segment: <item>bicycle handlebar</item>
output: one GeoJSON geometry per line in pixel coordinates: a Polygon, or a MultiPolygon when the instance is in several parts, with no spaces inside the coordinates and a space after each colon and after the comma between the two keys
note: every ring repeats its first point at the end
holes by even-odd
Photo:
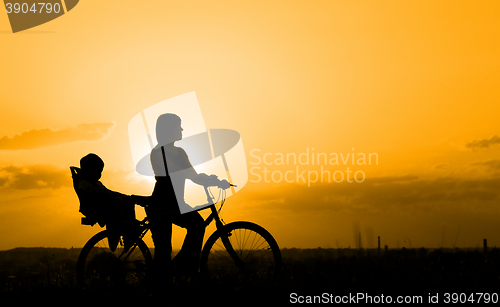
{"type": "MultiPolygon", "coordinates": [[[[134,203],[139,205],[143,207],[147,207],[150,203],[152,200],[151,196],[147,196],[131,195],[130,197],[134,203]]],[[[214,200],[210,195],[208,188],[212,186],[216,186],[222,189],[219,185],[218,182],[217,184],[211,185],[203,185],[207,198],[207,202],[209,203],[199,206],[200,207],[206,207],[206,206],[214,204],[214,200]]],[[[230,188],[231,187],[237,187],[237,185],[229,183],[230,188]]]]}

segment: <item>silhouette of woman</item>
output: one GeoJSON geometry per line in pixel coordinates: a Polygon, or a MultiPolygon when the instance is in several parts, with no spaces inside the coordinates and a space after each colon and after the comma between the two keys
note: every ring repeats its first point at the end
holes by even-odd
{"type": "Polygon", "coordinates": [[[175,114],[165,113],[158,117],[156,125],[156,135],[158,143],[151,151],[151,162],[156,181],[152,195],[153,202],[148,209],[148,216],[151,222],[150,226],[155,247],[155,262],[162,271],[171,269],[171,257],[172,247],[171,243],[172,231],[172,223],[187,229],[187,233],[180,252],[176,256],[173,261],[176,270],[182,268],[183,272],[188,274],[195,273],[198,269],[198,265],[205,229],[204,220],[198,212],[192,212],[180,214],[179,206],[185,206],[184,197],[185,180],[189,179],[200,185],[214,185],[214,181],[219,186],[229,188],[229,183],[225,180],[221,181],[214,175],[210,176],[196,171],[192,166],[184,149],[174,146],[174,142],[181,140],[182,136],[181,118],[175,114]],[[174,177],[169,175],[175,173],[174,177]]]}

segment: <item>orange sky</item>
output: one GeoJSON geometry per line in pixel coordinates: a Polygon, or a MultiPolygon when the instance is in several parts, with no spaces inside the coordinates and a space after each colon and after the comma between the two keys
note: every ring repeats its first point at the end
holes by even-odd
{"type": "MultiPolygon", "coordinates": [[[[250,151],[260,149],[259,154],[302,153],[308,149],[320,153],[378,153],[379,165],[323,165],[330,171],[364,171],[367,180],[353,183],[251,182],[227,202],[223,211],[224,221],[249,220],[261,224],[274,235],[281,247],[355,247],[360,231],[364,247],[375,247],[378,235],[383,245],[421,247],[475,247],[486,237],[490,246],[500,246],[500,157],[499,95],[500,63],[498,1],[253,1],[243,5],[243,1],[158,1],[139,4],[135,1],[123,0],[118,5],[111,1],[84,0],[66,15],[32,29],[12,34],[6,12],[0,15],[0,234],[0,250],[23,246],[78,247],[100,229],[79,225],[78,201],[71,185],[69,167],[90,151],[102,156],[106,165],[101,181],[108,187],[129,194],[150,194],[153,184],[135,174],[128,142],[127,122],[140,111],[167,98],[195,91],[208,128],[231,128],[241,134],[249,168],[256,167],[283,174],[296,169],[297,165],[256,165],[250,151]]],[[[181,247],[184,230],[174,228],[174,248],[181,247]]],[[[301,171],[321,171],[318,165],[298,165],[301,171]]]]}

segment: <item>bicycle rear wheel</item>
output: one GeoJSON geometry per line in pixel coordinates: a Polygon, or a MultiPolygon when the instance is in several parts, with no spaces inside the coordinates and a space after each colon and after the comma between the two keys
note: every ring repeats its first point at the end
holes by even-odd
{"type": "Polygon", "coordinates": [[[137,238],[131,248],[127,251],[124,250],[122,239],[118,243],[118,245],[114,251],[110,248],[109,241],[109,235],[111,234],[108,230],[104,230],[93,236],[85,245],[80,253],[77,265],[77,281],[81,286],[98,287],[121,285],[137,285],[141,284],[145,281],[147,268],[151,268],[152,262],[151,254],[147,246],[142,239],[137,238]]]}
{"type": "Polygon", "coordinates": [[[202,251],[200,266],[201,272],[214,278],[222,278],[230,276],[236,276],[240,279],[250,279],[271,278],[277,275],[281,269],[282,259],[278,244],[269,232],[259,225],[249,222],[234,222],[226,225],[222,228],[213,233],[207,241],[202,251]],[[226,236],[239,259],[243,262],[243,265],[238,265],[236,260],[230,254],[224,244],[222,238],[226,236]]]}

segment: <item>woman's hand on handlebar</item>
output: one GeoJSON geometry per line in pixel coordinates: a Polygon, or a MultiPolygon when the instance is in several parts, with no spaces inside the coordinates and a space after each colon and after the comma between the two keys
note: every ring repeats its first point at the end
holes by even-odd
{"type": "Polygon", "coordinates": [[[210,178],[211,183],[210,185],[219,187],[220,188],[225,190],[226,189],[230,188],[231,184],[226,180],[219,180],[217,176],[215,175],[211,175],[210,178]]]}
{"type": "Polygon", "coordinates": [[[230,188],[231,184],[226,180],[219,180],[217,176],[218,175],[211,175],[209,176],[203,173],[199,175],[201,175],[205,177],[206,178],[205,183],[204,185],[208,187],[209,186],[216,186],[222,189],[226,189],[230,188]]]}
{"type": "Polygon", "coordinates": [[[218,187],[225,190],[226,189],[230,188],[231,184],[226,180],[219,180],[220,184],[219,182],[218,187]]]}

